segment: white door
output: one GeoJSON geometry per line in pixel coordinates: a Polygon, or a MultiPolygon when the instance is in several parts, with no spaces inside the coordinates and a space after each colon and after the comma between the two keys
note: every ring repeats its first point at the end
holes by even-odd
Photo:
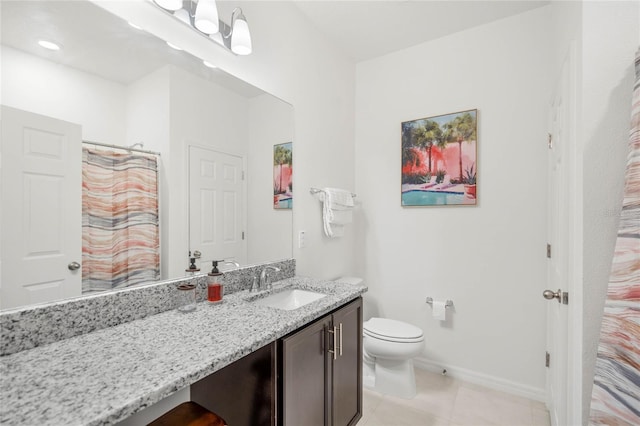
{"type": "Polygon", "coordinates": [[[572,286],[573,249],[575,237],[573,219],[576,205],[574,197],[576,149],[574,116],[575,88],[575,68],[572,49],[562,64],[561,72],[552,101],[550,117],[548,164],[548,244],[548,289],[544,297],[550,299],[547,303],[547,349],[549,356],[549,363],[547,373],[547,397],[552,425],[563,426],[569,424],[567,407],[569,403],[568,391],[570,368],[569,358],[570,354],[572,334],[569,321],[569,298],[574,292],[572,286]]]}
{"type": "Polygon", "coordinates": [[[194,146],[189,146],[189,246],[192,253],[201,252],[200,265],[204,272],[211,269],[211,260],[235,261],[242,264],[246,262],[243,222],[244,199],[243,176],[243,158],[194,146]]]}
{"type": "Polygon", "coordinates": [[[1,173],[2,177],[1,248],[0,307],[4,309],[29,304],[56,300],[81,295],[81,270],[77,268],[81,260],[82,231],[81,204],[81,126],[4,106],[1,111],[1,173]]]}

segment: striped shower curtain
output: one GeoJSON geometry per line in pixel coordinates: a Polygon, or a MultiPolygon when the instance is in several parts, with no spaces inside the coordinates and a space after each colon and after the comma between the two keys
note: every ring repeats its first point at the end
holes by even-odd
{"type": "Polygon", "coordinates": [[[86,292],[123,287],[159,279],[160,275],[159,264],[158,174],[158,166],[156,157],[127,153],[121,153],[83,148],[82,179],[82,290],[86,292]]]}
{"type": "Polygon", "coordinates": [[[590,425],[640,425],[640,49],[635,60],[636,77],[633,96],[631,129],[629,142],[630,148],[626,169],[623,205],[605,306],[596,365],[591,405],[590,425]]]}

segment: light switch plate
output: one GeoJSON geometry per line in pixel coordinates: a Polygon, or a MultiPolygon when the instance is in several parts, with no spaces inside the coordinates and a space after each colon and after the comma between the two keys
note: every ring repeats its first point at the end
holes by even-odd
{"type": "Polygon", "coordinates": [[[301,248],[305,248],[306,246],[306,232],[304,231],[299,231],[298,240],[298,247],[301,248]]]}

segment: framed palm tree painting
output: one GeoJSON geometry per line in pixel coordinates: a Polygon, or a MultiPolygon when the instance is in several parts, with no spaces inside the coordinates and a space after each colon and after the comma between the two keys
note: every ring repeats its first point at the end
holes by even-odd
{"type": "Polygon", "coordinates": [[[401,178],[401,206],[477,205],[477,110],[470,110],[408,121],[401,124],[401,147],[402,151],[401,178]]]}
{"type": "Polygon", "coordinates": [[[273,165],[274,169],[273,180],[273,203],[274,209],[292,209],[292,142],[274,145],[273,158],[273,165]]]}

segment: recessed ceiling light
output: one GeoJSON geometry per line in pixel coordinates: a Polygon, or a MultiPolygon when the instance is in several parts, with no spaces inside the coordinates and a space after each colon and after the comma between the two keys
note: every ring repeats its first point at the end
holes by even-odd
{"type": "Polygon", "coordinates": [[[130,21],[127,23],[132,27],[138,30],[142,30],[143,28],[134,23],[130,21]]]}
{"type": "Polygon", "coordinates": [[[203,60],[203,64],[208,67],[214,69],[218,67],[209,62],[205,60],[203,60]]]}
{"type": "Polygon", "coordinates": [[[51,50],[58,51],[56,50],[60,50],[61,46],[53,42],[45,40],[39,40],[38,43],[41,47],[51,50]]]}
{"type": "Polygon", "coordinates": [[[183,49],[174,44],[172,44],[172,43],[168,41],[166,42],[168,46],[174,49],[179,51],[183,50],[183,49]]]}

